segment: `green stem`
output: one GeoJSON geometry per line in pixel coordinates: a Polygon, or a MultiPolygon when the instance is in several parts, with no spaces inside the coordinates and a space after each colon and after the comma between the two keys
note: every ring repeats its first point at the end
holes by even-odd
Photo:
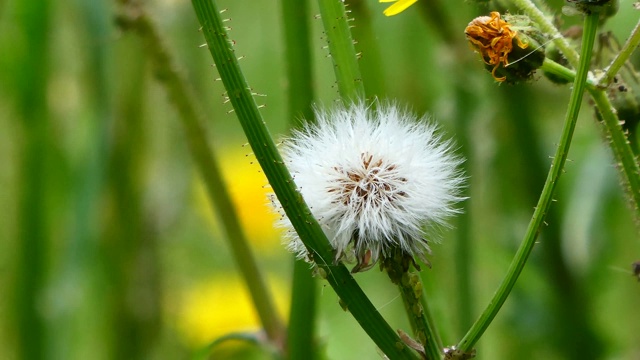
{"type": "Polygon", "coordinates": [[[638,46],[640,43],[640,20],[639,20],[627,41],[621,50],[607,68],[604,74],[600,79],[598,83],[598,87],[603,88],[607,88],[615,76],[638,46]]]}
{"type": "Polygon", "coordinates": [[[592,51],[597,29],[599,14],[593,13],[585,16],[582,52],[569,103],[561,138],[541,195],[527,230],[525,237],[512,262],[505,277],[485,310],[456,347],[463,352],[469,352],[490,324],[508,297],[525,265],[540,231],[540,227],[549,208],[560,176],[563,171],[586,85],[592,51]]]}
{"type": "Polygon", "coordinates": [[[436,349],[438,355],[442,356],[444,347],[441,337],[432,315],[427,299],[427,295],[425,287],[421,283],[420,287],[423,289],[420,295],[420,303],[423,309],[426,325],[427,323],[428,335],[431,337],[430,342],[430,348],[433,354],[433,349],[436,349]]]}
{"type": "Polygon", "coordinates": [[[572,67],[577,68],[579,63],[579,56],[575,49],[571,46],[567,40],[551,22],[551,18],[546,15],[530,0],[510,0],[514,5],[518,7],[534,21],[539,25],[541,32],[548,34],[558,48],[564,55],[571,65],[572,67]]]}
{"type": "Polygon", "coordinates": [[[437,360],[441,359],[444,353],[442,343],[430,313],[426,299],[426,295],[419,274],[409,271],[413,260],[412,256],[399,249],[396,249],[381,259],[381,270],[386,272],[391,282],[397,285],[401,294],[407,315],[410,322],[415,339],[422,345],[426,358],[432,360],[437,360]]]}
{"type": "Polygon", "coordinates": [[[419,342],[424,345],[424,349],[428,359],[435,360],[441,359],[443,354],[443,348],[439,336],[436,335],[435,327],[432,321],[426,301],[423,300],[423,288],[418,274],[408,271],[402,274],[402,276],[398,284],[402,297],[414,334],[419,342]]]}
{"type": "Polygon", "coordinates": [[[252,96],[251,91],[241,71],[215,4],[210,0],[191,0],[211,54],[236,114],[247,137],[254,153],[285,212],[299,236],[307,248],[312,259],[321,271],[342,301],[362,327],[381,350],[391,359],[416,359],[415,355],[408,347],[404,346],[399,338],[374,307],[343,264],[333,265],[334,251],[324,233],[296,188],[295,184],[282,159],[252,96]]]}
{"type": "Polygon", "coordinates": [[[428,308],[423,307],[422,294],[422,284],[419,276],[415,273],[407,271],[402,276],[402,278],[398,284],[404,305],[415,337],[423,346],[428,359],[435,360],[441,359],[443,354],[442,347],[438,343],[438,339],[434,334],[434,329],[433,324],[428,320],[431,320],[430,314],[427,314],[428,308]]]}
{"type": "Polygon", "coordinates": [[[356,101],[364,98],[365,94],[360,71],[358,64],[358,56],[355,50],[354,43],[351,36],[349,23],[351,20],[347,15],[344,2],[340,0],[318,0],[321,17],[323,22],[324,30],[333,64],[339,91],[343,100],[348,101],[356,101]]]}
{"type": "Polygon", "coordinates": [[[129,10],[126,14],[138,14],[135,18],[120,18],[125,21],[129,21],[146,41],[146,48],[153,61],[158,78],[163,83],[179,113],[186,135],[187,144],[196,165],[201,174],[211,202],[221,221],[233,255],[251,295],[253,302],[269,340],[277,346],[283,346],[285,335],[285,328],[275,309],[273,298],[269,292],[239,221],[230,196],[227,191],[220,169],[213,155],[213,150],[206,137],[204,127],[205,117],[198,107],[193,93],[180,73],[173,57],[163,41],[155,24],[142,8],[136,8],[134,12],[129,10]]]}

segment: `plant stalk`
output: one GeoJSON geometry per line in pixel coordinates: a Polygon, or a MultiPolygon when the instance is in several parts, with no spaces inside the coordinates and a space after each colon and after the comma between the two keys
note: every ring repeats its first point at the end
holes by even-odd
{"type": "Polygon", "coordinates": [[[506,275],[492,299],[486,308],[457,346],[460,351],[469,352],[493,320],[509,295],[525,265],[537,238],[542,224],[551,204],[559,178],[563,170],[566,160],[586,85],[592,51],[596,35],[599,17],[599,13],[593,13],[585,16],[581,56],[571,95],[562,133],[559,144],[539,200],[527,230],[525,237],[509,267],[506,275]]]}

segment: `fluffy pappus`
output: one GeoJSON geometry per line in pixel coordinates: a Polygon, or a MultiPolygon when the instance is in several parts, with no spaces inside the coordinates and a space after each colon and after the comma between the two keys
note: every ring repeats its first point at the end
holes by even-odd
{"type": "MultiPolygon", "coordinates": [[[[366,270],[375,264],[380,256],[388,254],[390,249],[398,248],[407,254],[427,262],[425,256],[430,252],[428,241],[433,241],[437,234],[434,230],[446,224],[447,218],[460,211],[455,204],[463,199],[459,194],[465,179],[458,168],[463,159],[453,154],[452,141],[443,139],[435,125],[425,117],[421,118],[393,103],[379,103],[376,110],[362,102],[347,106],[339,105],[329,110],[315,109],[316,123],[308,124],[301,130],[294,130],[291,136],[281,146],[282,154],[299,190],[336,251],[336,260],[352,261],[355,257],[358,263],[354,271],[366,270]]],[[[307,250],[298,237],[287,217],[283,215],[278,225],[287,228],[287,248],[302,258],[308,258],[307,250]]]]}

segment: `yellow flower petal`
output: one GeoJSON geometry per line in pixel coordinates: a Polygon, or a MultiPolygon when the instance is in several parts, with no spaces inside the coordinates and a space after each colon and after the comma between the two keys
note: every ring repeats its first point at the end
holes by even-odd
{"type": "MultiPolygon", "coordinates": [[[[410,6],[414,4],[418,0],[399,0],[386,9],[384,11],[384,15],[387,16],[391,16],[396,15],[401,12],[405,10],[410,6]]],[[[383,2],[387,2],[386,0],[383,2]]]]}

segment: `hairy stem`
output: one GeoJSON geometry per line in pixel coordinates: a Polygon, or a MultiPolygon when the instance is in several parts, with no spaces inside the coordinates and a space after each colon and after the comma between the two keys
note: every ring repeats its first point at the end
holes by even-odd
{"type": "Polygon", "coordinates": [[[540,227],[549,208],[560,176],[563,170],[569,149],[586,85],[590,61],[598,23],[599,13],[585,15],[582,52],[572,91],[560,141],[539,200],[527,230],[525,237],[518,250],[503,280],[491,301],[478,319],[457,346],[459,350],[466,352],[470,351],[490,324],[508,297],[525,265],[540,231],[540,227]]]}

